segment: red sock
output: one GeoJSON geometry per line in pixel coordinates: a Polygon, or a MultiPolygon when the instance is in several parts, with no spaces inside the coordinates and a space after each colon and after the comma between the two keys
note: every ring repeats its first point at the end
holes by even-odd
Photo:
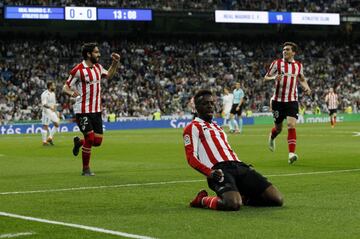
{"type": "Polygon", "coordinates": [[[335,125],[336,123],[336,116],[334,116],[333,124],[335,125]]]}
{"type": "Polygon", "coordinates": [[[217,197],[213,196],[207,196],[202,199],[202,204],[204,207],[205,208],[215,209],[216,211],[218,204],[219,200],[221,200],[220,198],[216,196],[217,197]]]}
{"type": "Polygon", "coordinates": [[[271,137],[272,139],[277,138],[275,137],[279,134],[278,133],[275,127],[273,127],[271,131],[271,137]]]}
{"type": "Polygon", "coordinates": [[[91,154],[91,148],[92,147],[88,148],[84,145],[82,148],[82,156],[83,170],[88,169],[89,167],[90,158],[91,154]]]}
{"type": "Polygon", "coordinates": [[[84,139],[80,139],[81,146],[82,145],[84,145],[85,140],[84,139]]]}
{"type": "Polygon", "coordinates": [[[82,156],[83,170],[88,169],[89,167],[90,158],[91,154],[91,148],[94,142],[94,133],[92,132],[90,133],[88,133],[85,137],[82,149],[82,156]]]}
{"type": "Polygon", "coordinates": [[[294,153],[295,152],[296,144],[296,129],[294,128],[289,128],[288,131],[288,148],[290,153],[294,153]]]}

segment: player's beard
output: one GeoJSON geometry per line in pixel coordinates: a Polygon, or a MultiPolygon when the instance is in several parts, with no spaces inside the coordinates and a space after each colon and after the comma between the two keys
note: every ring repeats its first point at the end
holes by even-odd
{"type": "Polygon", "coordinates": [[[199,117],[203,120],[207,122],[211,122],[213,118],[213,115],[212,114],[204,113],[203,114],[199,114],[199,117]]]}
{"type": "Polygon", "coordinates": [[[98,63],[99,59],[99,57],[95,57],[91,56],[90,59],[91,63],[94,64],[98,63]]]}

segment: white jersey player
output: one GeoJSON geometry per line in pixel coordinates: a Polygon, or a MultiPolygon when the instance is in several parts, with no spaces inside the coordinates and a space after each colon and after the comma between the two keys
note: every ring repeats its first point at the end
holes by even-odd
{"type": "Polygon", "coordinates": [[[44,146],[53,145],[53,138],[56,131],[58,131],[59,123],[59,118],[56,109],[57,103],[56,105],[55,91],[55,87],[56,89],[54,82],[48,82],[47,85],[47,90],[44,91],[41,96],[41,102],[43,110],[42,111],[42,122],[43,126],[42,133],[42,141],[44,146]],[[53,128],[49,128],[49,125],[53,122],[54,126],[53,128]],[[48,137],[48,133],[49,131],[49,135],[48,137]]]}
{"type": "Polygon", "coordinates": [[[231,108],[233,103],[233,94],[229,92],[229,90],[226,86],[224,89],[224,94],[222,98],[222,115],[224,119],[224,121],[223,126],[227,125],[230,115],[231,108]]]}

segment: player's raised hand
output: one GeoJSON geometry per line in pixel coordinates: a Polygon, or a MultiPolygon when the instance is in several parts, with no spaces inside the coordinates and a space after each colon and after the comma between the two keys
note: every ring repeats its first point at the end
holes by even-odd
{"type": "Polygon", "coordinates": [[[120,55],[116,53],[113,52],[111,55],[112,60],[116,62],[119,62],[120,60],[120,55]]]}
{"type": "Polygon", "coordinates": [[[212,170],[210,175],[209,177],[214,180],[218,182],[222,182],[224,179],[224,174],[222,170],[220,169],[214,169],[216,170],[212,170]]]}

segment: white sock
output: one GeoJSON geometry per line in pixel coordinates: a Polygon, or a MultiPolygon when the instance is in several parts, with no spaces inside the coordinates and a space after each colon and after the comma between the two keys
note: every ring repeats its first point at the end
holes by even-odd
{"type": "Polygon", "coordinates": [[[229,121],[229,129],[230,131],[234,130],[233,119],[229,119],[228,123],[229,121]]]}
{"type": "Polygon", "coordinates": [[[43,142],[47,142],[47,130],[42,129],[41,133],[42,135],[42,140],[43,142]]]}
{"type": "Polygon", "coordinates": [[[223,121],[223,126],[226,126],[227,124],[227,119],[225,117],[223,121]]]}
{"type": "Polygon", "coordinates": [[[243,122],[242,118],[239,118],[239,131],[242,132],[243,122]]]}
{"type": "Polygon", "coordinates": [[[52,139],[56,131],[57,132],[58,131],[58,127],[54,126],[51,130],[50,128],[50,132],[49,137],[52,139]]]}
{"type": "Polygon", "coordinates": [[[238,124],[236,119],[234,117],[233,122],[235,130],[239,130],[238,124]]]}

